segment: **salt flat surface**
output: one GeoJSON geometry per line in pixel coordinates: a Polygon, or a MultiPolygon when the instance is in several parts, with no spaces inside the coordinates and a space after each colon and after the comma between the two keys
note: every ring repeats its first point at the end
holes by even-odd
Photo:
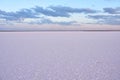
{"type": "Polygon", "coordinates": [[[120,80],[120,32],[0,32],[0,80],[120,80]]]}

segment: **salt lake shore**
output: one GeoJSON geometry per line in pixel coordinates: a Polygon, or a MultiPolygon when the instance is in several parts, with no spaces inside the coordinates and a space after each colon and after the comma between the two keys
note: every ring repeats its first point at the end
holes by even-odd
{"type": "Polygon", "coordinates": [[[58,31],[52,32],[47,31],[45,32],[0,32],[0,80],[119,80],[120,78],[120,32],[111,32],[113,31],[107,32],[84,32],[78,31],[70,32],[72,31],[64,32],[56,32],[58,31]]]}

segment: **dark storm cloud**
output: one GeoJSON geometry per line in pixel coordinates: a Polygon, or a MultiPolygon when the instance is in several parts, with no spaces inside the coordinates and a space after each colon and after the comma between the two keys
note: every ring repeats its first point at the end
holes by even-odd
{"type": "Polygon", "coordinates": [[[120,25],[120,15],[89,15],[88,17],[93,19],[98,20],[98,23],[108,24],[113,25],[120,25]]]}
{"type": "Polygon", "coordinates": [[[120,14],[120,7],[116,7],[118,8],[105,8],[103,9],[105,13],[106,12],[110,14],[120,14]]]}

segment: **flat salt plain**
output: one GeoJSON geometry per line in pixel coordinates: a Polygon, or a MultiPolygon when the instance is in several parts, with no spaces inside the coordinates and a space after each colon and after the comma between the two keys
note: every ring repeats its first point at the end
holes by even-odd
{"type": "Polygon", "coordinates": [[[61,31],[51,32],[46,32],[42,31],[44,32],[0,32],[0,80],[120,80],[120,32],[111,32],[113,31],[107,32],[86,32],[76,31],[70,32],[72,31],[64,32],[66,31],[60,32],[61,31]]]}

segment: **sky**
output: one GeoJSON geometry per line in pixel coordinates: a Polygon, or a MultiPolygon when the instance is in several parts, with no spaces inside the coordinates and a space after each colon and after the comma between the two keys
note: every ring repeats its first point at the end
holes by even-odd
{"type": "Polygon", "coordinates": [[[1,0],[0,3],[0,30],[18,30],[22,29],[41,30],[51,30],[55,29],[60,30],[68,29],[70,30],[93,29],[103,29],[108,30],[106,29],[119,30],[120,28],[120,5],[120,0],[73,0],[50,0],[18,0],[20,1],[12,0],[1,0]]]}

